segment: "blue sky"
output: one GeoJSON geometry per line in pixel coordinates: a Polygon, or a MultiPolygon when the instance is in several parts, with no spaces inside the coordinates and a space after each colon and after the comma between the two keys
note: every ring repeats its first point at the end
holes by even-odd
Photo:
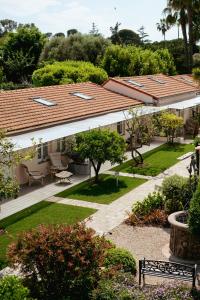
{"type": "MultiPolygon", "coordinates": [[[[161,33],[156,30],[156,24],[162,16],[162,11],[166,4],[167,0],[103,0],[99,1],[85,0],[0,0],[0,19],[10,18],[22,23],[28,23],[33,22],[44,32],[65,32],[71,28],[76,28],[83,33],[87,33],[91,28],[92,21],[96,23],[101,33],[105,36],[109,36],[110,33],[109,28],[115,25],[118,20],[122,24],[120,28],[128,28],[136,31],[143,24],[151,40],[161,40],[162,38],[161,33]]],[[[177,38],[177,30],[175,27],[166,34],[166,39],[177,38]]]]}

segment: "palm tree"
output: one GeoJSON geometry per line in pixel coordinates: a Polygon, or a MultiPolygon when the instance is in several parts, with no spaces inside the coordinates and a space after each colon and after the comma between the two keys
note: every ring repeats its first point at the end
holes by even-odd
{"type": "Polygon", "coordinates": [[[194,38],[194,24],[193,20],[195,16],[197,16],[200,12],[200,1],[198,0],[167,0],[167,8],[170,9],[173,14],[176,13],[179,15],[180,24],[182,29],[183,37],[185,45],[185,53],[188,67],[188,71],[191,72],[192,68],[193,60],[192,55],[193,57],[193,49],[195,41],[194,38]],[[188,27],[188,36],[187,33],[187,25],[188,27]]]}
{"type": "Polygon", "coordinates": [[[158,23],[156,24],[158,32],[159,31],[161,31],[164,38],[164,40],[165,42],[165,38],[167,30],[169,30],[170,26],[167,24],[166,19],[160,19],[160,23],[158,23]]]}

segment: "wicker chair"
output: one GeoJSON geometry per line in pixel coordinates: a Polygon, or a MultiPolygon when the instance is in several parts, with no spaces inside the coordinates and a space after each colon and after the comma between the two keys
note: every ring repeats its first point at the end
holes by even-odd
{"type": "Polygon", "coordinates": [[[40,182],[43,186],[44,185],[44,181],[45,175],[39,171],[29,171],[28,167],[27,166],[23,164],[24,165],[20,165],[24,168],[26,175],[27,173],[28,179],[28,183],[30,187],[32,183],[38,181],[36,182],[40,182]]]}

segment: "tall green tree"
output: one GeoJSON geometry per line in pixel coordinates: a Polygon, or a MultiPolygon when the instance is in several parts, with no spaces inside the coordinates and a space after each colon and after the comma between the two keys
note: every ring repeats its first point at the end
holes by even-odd
{"type": "Polygon", "coordinates": [[[101,36],[97,36],[90,34],[83,34],[78,33],[74,34],[70,34],[67,38],[61,37],[57,37],[51,38],[51,40],[46,43],[41,54],[40,61],[54,61],[75,60],[92,62],[93,64],[98,65],[100,62],[107,46],[110,45],[110,41],[109,41],[101,36]]]}
{"type": "Polygon", "coordinates": [[[2,61],[1,61],[7,81],[11,81],[15,83],[22,83],[25,81],[30,81],[32,73],[36,69],[39,58],[45,41],[45,37],[39,30],[39,29],[33,25],[26,25],[18,27],[16,32],[10,32],[7,39],[4,43],[2,47],[2,61]]]}
{"type": "Polygon", "coordinates": [[[14,21],[9,19],[3,19],[1,20],[0,21],[0,37],[1,37],[5,35],[10,32],[14,31],[17,27],[17,22],[14,21]]]}
{"type": "Polygon", "coordinates": [[[76,149],[80,154],[81,158],[85,159],[88,158],[93,166],[95,173],[95,182],[97,183],[99,179],[99,172],[102,164],[109,160],[112,164],[116,163],[120,163],[124,160],[125,156],[124,157],[126,147],[124,138],[120,136],[117,132],[113,132],[105,129],[95,129],[90,131],[82,133],[76,135],[76,149]]]}
{"type": "Polygon", "coordinates": [[[170,27],[167,22],[166,19],[160,19],[160,22],[156,24],[158,32],[159,31],[161,31],[161,32],[163,36],[165,42],[166,33],[169,29],[170,27]]]}

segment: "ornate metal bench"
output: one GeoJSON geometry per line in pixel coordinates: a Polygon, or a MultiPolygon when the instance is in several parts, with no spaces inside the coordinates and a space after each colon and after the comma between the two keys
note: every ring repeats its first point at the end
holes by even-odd
{"type": "Polygon", "coordinates": [[[141,280],[143,277],[143,284],[145,284],[145,275],[155,276],[159,277],[163,277],[171,279],[179,279],[192,282],[192,287],[195,287],[195,285],[197,274],[197,265],[189,266],[177,263],[169,262],[165,261],[161,261],[147,260],[144,258],[143,260],[139,260],[139,285],[141,285],[141,280]]]}

